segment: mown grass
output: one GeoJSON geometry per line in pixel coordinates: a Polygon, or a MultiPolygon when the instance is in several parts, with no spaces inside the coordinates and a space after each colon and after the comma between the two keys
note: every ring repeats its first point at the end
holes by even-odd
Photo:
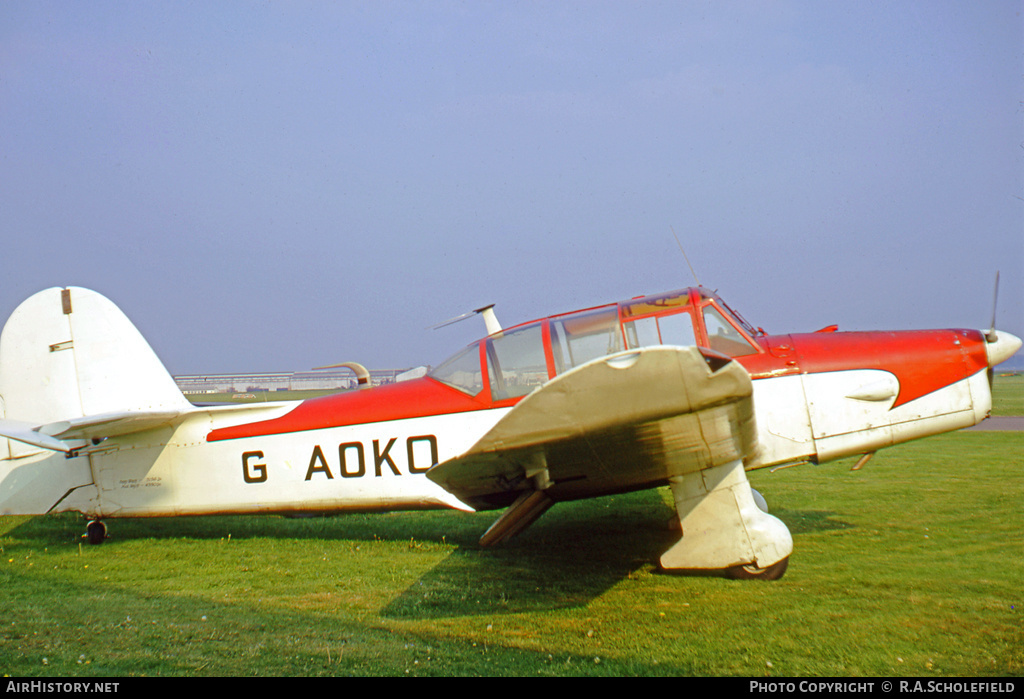
{"type": "Polygon", "coordinates": [[[993,415],[1024,416],[1024,373],[1011,373],[1013,374],[999,375],[995,376],[993,382],[993,415]]]}
{"type": "Polygon", "coordinates": [[[794,533],[795,551],[786,577],[774,584],[660,574],[653,563],[674,538],[664,525],[672,515],[667,489],[558,505],[511,544],[484,551],[475,542],[495,515],[448,512],[402,513],[298,520],[275,517],[224,517],[110,521],[111,539],[98,548],[81,543],[82,524],[78,517],[0,518],[0,672],[14,676],[251,675],[525,675],[960,676],[1024,674],[1024,548],[1020,499],[1024,486],[1024,433],[960,432],[882,451],[860,471],[849,471],[850,462],[751,473],[752,481],[794,533]]]}

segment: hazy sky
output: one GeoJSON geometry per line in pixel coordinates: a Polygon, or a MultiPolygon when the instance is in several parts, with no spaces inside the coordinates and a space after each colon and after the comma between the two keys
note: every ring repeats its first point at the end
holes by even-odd
{"type": "Polygon", "coordinates": [[[144,2],[0,1],[0,315],[4,320],[22,299],[48,286],[85,285],[109,296],[135,322],[173,373],[298,370],[352,359],[378,369],[437,363],[485,330],[478,318],[435,331],[427,327],[492,301],[504,325],[694,283],[672,232],[677,232],[700,279],[755,324],[774,332],[810,331],[835,322],[843,329],[988,327],[995,271],[1002,270],[998,326],[1024,337],[1024,21],[1019,0],[889,2],[685,2],[508,2],[144,2]]]}

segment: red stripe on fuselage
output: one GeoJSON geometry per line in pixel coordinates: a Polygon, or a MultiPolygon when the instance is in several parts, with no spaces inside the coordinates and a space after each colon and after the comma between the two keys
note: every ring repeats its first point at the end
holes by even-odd
{"type": "Polygon", "coordinates": [[[813,333],[767,338],[765,344],[773,348],[774,353],[768,352],[755,356],[738,358],[755,379],[794,373],[816,373],[876,368],[896,375],[900,388],[894,408],[967,378],[988,367],[984,338],[980,330],[940,330],[813,333]]]}
{"type": "MultiPolygon", "coordinates": [[[[900,386],[894,408],[974,375],[988,366],[983,334],[974,330],[923,330],[917,331],[817,333],[760,338],[762,346],[769,351],[737,358],[754,379],[793,374],[872,369],[887,371],[896,376],[900,386]]],[[[477,399],[429,378],[347,392],[304,401],[284,416],[269,420],[212,430],[206,439],[214,441],[296,432],[487,409],[494,406],[485,392],[477,399]]]]}
{"type": "Polygon", "coordinates": [[[489,403],[482,402],[429,378],[422,378],[403,382],[380,386],[370,389],[340,393],[303,401],[285,415],[274,419],[212,430],[207,437],[207,441],[215,441],[296,432],[478,410],[490,407],[489,403]]]}

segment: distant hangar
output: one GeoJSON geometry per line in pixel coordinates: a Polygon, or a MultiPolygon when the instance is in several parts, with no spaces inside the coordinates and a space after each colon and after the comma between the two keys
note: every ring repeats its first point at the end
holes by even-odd
{"type": "MultiPolygon", "coordinates": [[[[173,378],[184,395],[198,395],[216,393],[240,393],[317,390],[344,390],[356,388],[356,377],[352,371],[345,369],[330,369],[318,371],[253,373],[177,375],[173,378]]],[[[392,384],[409,369],[384,369],[369,371],[372,385],[392,384]]]]}

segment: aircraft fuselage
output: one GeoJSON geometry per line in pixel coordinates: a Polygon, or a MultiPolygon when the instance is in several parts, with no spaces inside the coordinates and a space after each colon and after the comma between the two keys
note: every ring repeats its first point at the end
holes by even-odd
{"type": "MultiPolygon", "coordinates": [[[[986,370],[1003,359],[979,330],[953,330],[851,333],[827,332],[773,336],[754,330],[714,295],[698,287],[546,318],[491,334],[419,379],[302,401],[274,403],[259,407],[191,408],[164,427],[90,442],[66,455],[0,438],[0,514],[76,511],[102,518],[224,513],[319,513],[451,507],[466,509],[466,505],[424,475],[433,466],[463,454],[530,392],[565,372],[599,358],[655,345],[704,347],[712,358],[741,365],[752,380],[756,447],[742,457],[745,469],[846,457],[978,423],[988,415],[992,402],[986,370]]],[[[553,500],[587,497],[668,483],[664,474],[644,472],[630,478],[555,483],[550,491],[553,500]]],[[[504,506],[508,499],[497,498],[490,507],[504,506]]],[[[715,419],[711,408],[703,416],[704,421],[715,419]]]]}

